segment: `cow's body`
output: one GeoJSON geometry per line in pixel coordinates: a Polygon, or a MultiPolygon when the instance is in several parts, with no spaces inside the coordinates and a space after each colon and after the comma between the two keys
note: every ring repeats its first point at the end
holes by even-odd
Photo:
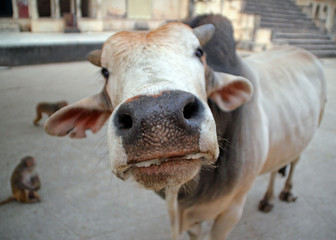
{"type": "Polygon", "coordinates": [[[309,143],[318,127],[322,112],[324,107],[326,95],[326,90],[325,82],[320,79],[324,79],[322,67],[318,59],[304,50],[291,47],[287,47],[276,50],[272,50],[246,59],[249,66],[257,71],[260,79],[261,98],[260,102],[263,110],[267,117],[265,124],[267,128],[268,155],[261,171],[263,173],[273,171],[297,159],[309,143]],[[261,63],[262,59],[269,59],[265,63],[261,63]]]}
{"type": "MultiPolygon", "coordinates": [[[[301,49],[286,47],[251,56],[244,59],[238,57],[235,52],[231,26],[227,20],[219,16],[211,16],[198,18],[193,24],[213,23],[217,29],[212,39],[206,44],[211,33],[212,26],[206,26],[202,30],[194,29],[194,36],[187,26],[177,23],[171,23],[147,34],[141,33],[121,33],[111,37],[105,44],[101,55],[91,58],[92,62],[103,67],[103,74],[107,81],[102,93],[81,101],[60,111],[49,119],[45,128],[50,134],[62,136],[70,133],[72,137],[84,137],[86,128],[97,131],[110,115],[108,138],[112,167],[117,176],[123,179],[131,177],[145,187],[156,191],[161,195],[166,197],[172,226],[172,235],[175,240],[182,231],[188,231],[192,239],[198,239],[200,222],[214,220],[209,239],[225,239],[241,216],[247,193],[258,175],[267,172],[272,172],[271,183],[277,170],[291,162],[293,167],[301,153],[311,140],[318,126],[323,110],[326,97],[324,80],[321,65],[313,55],[301,49]],[[208,55],[206,64],[199,46],[199,42],[208,55]]],[[[266,211],[273,196],[272,184],[270,184],[261,209],[266,211]]],[[[292,169],[284,190],[286,196],[282,199],[290,201],[294,199],[290,194],[292,173],[292,169]]]]}
{"type": "MultiPolygon", "coordinates": [[[[236,129],[235,135],[240,136],[234,147],[238,155],[233,163],[235,174],[231,174],[235,180],[229,179],[234,182],[229,189],[225,189],[227,185],[216,191],[221,196],[185,207],[181,212],[183,221],[183,229],[187,230],[196,223],[214,219],[227,210],[237,212],[237,217],[234,213],[229,222],[235,222],[241,213],[247,191],[252,185],[254,180],[259,174],[276,171],[282,167],[298,159],[312,138],[317,129],[324,106],[326,93],[324,81],[320,81],[323,77],[322,67],[317,59],[306,51],[292,47],[281,47],[240,60],[241,75],[249,79],[253,84],[255,90],[253,99],[246,103],[239,122],[232,122],[236,129]],[[236,127],[240,122],[240,127],[236,127]]],[[[221,119],[215,117],[217,126],[220,132],[221,119]]],[[[208,181],[208,178],[201,178],[199,182],[208,181]]],[[[226,164],[224,168],[231,169],[230,165],[226,164]]],[[[218,161],[228,162],[220,157],[218,161]]],[[[214,170],[214,174],[221,172],[214,170]]]]}

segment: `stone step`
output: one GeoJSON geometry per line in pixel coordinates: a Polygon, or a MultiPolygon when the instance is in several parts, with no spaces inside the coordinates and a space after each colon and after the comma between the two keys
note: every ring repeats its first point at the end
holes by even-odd
{"type": "Polygon", "coordinates": [[[261,20],[261,22],[274,23],[280,23],[297,24],[312,24],[312,21],[309,19],[290,19],[286,18],[268,17],[263,17],[262,15],[261,20]]]}
{"type": "Polygon", "coordinates": [[[300,11],[291,9],[285,9],[271,8],[250,6],[246,6],[245,11],[248,12],[252,12],[257,14],[260,13],[265,12],[269,13],[282,14],[292,15],[299,16],[305,16],[305,14],[300,11]]]}
{"type": "Polygon", "coordinates": [[[256,15],[260,15],[261,19],[262,17],[279,18],[293,19],[308,20],[312,20],[305,15],[292,14],[284,13],[275,13],[267,12],[260,10],[258,11],[243,11],[244,13],[256,15]]]}
{"type": "Polygon", "coordinates": [[[290,33],[307,34],[323,34],[319,29],[315,28],[315,29],[295,28],[282,28],[275,29],[275,27],[272,31],[273,35],[277,34],[278,33],[290,33]]]}
{"type": "Polygon", "coordinates": [[[294,5],[282,4],[280,1],[279,4],[270,4],[266,2],[262,1],[261,1],[257,3],[253,3],[247,2],[248,3],[244,6],[247,8],[251,7],[254,8],[272,9],[276,9],[287,10],[297,11],[301,11],[302,10],[298,7],[294,5]]]}
{"type": "Polygon", "coordinates": [[[322,58],[335,58],[336,56],[336,50],[310,50],[310,52],[317,56],[317,57],[322,58]]]}
{"type": "Polygon", "coordinates": [[[322,45],[335,45],[335,42],[333,40],[323,39],[288,39],[278,38],[273,40],[275,42],[282,42],[280,43],[287,42],[288,44],[295,45],[303,45],[307,44],[322,45]]]}
{"type": "Polygon", "coordinates": [[[317,30],[317,27],[312,23],[303,24],[287,23],[277,23],[261,22],[260,25],[260,27],[264,28],[281,29],[306,29],[317,30]]]}
{"type": "MultiPolygon", "coordinates": [[[[286,4],[292,4],[296,5],[295,4],[294,2],[296,1],[290,0],[262,0],[262,3],[263,2],[268,3],[272,3],[277,4],[281,3],[286,4]]],[[[247,0],[245,2],[253,3],[257,3],[261,2],[261,1],[261,0],[247,0]]]]}
{"type": "Polygon", "coordinates": [[[295,45],[297,44],[292,44],[292,45],[303,48],[310,51],[321,50],[334,50],[332,51],[336,50],[336,45],[334,44],[323,45],[307,44],[301,44],[295,45]]]}
{"type": "Polygon", "coordinates": [[[260,28],[268,28],[272,30],[272,40],[275,45],[285,45],[287,44],[297,46],[305,49],[320,57],[336,57],[336,45],[334,41],[332,41],[328,35],[321,33],[312,20],[308,18],[294,2],[290,0],[246,0],[246,4],[244,8],[244,12],[254,14],[260,15],[260,28]]]}
{"type": "Polygon", "coordinates": [[[282,18],[289,19],[293,19],[308,20],[312,20],[305,15],[299,15],[295,14],[293,15],[289,15],[286,13],[270,13],[261,11],[257,14],[260,15],[263,19],[263,17],[268,18],[279,18],[284,19],[282,18]]]}
{"type": "Polygon", "coordinates": [[[263,9],[254,9],[256,10],[250,9],[246,9],[242,12],[244,12],[248,14],[256,14],[261,16],[272,17],[288,18],[295,19],[307,19],[307,17],[305,14],[301,13],[292,12],[280,11],[281,12],[274,10],[276,11],[263,11],[263,9]]]}
{"type": "Polygon", "coordinates": [[[273,0],[275,1],[269,0],[245,0],[245,4],[248,5],[263,5],[280,6],[288,6],[292,7],[299,8],[293,1],[273,0]]]}
{"type": "Polygon", "coordinates": [[[329,41],[330,37],[327,35],[315,33],[308,33],[290,32],[277,32],[273,34],[273,38],[293,39],[306,39],[304,38],[311,39],[328,39],[329,41]]]}
{"type": "Polygon", "coordinates": [[[19,24],[10,22],[0,22],[0,33],[3,32],[20,32],[20,28],[19,24]]]}

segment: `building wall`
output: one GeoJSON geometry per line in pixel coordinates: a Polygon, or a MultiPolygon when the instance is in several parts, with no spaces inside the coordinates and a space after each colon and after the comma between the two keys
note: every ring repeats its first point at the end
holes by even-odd
{"type": "Polygon", "coordinates": [[[336,34],[336,0],[296,0],[297,4],[302,7],[303,11],[311,18],[315,21],[318,27],[319,26],[321,30],[324,30],[334,35],[336,34]]]}
{"type": "MultiPolygon", "coordinates": [[[[115,18],[142,19],[152,20],[173,19],[182,19],[187,16],[188,0],[101,0],[102,18],[115,18]]],[[[96,17],[98,5],[96,0],[90,0],[89,5],[90,12],[89,17],[96,17]]]]}
{"type": "Polygon", "coordinates": [[[127,0],[103,0],[101,8],[103,9],[103,17],[115,17],[117,18],[122,17],[126,17],[127,11],[127,0]]]}
{"type": "MultiPolygon", "coordinates": [[[[66,0],[26,0],[29,4],[29,14],[28,23],[31,23],[29,29],[34,32],[60,32],[64,31],[64,15],[63,11],[67,6],[67,11],[72,13],[75,19],[76,24],[75,28],[79,28],[80,31],[97,31],[128,30],[137,29],[137,26],[143,27],[151,29],[157,27],[168,20],[176,20],[180,21],[188,18],[189,0],[66,0]],[[50,16],[39,17],[39,2],[50,3],[50,16]]],[[[254,17],[246,16],[240,12],[242,0],[198,0],[194,2],[194,15],[209,13],[217,13],[226,15],[231,19],[234,26],[236,35],[239,39],[246,38],[251,38],[252,29],[254,25],[254,17]]],[[[21,19],[19,15],[10,20],[21,19]]],[[[20,0],[12,0],[13,3],[20,0]]]]}
{"type": "Polygon", "coordinates": [[[174,0],[168,1],[156,0],[152,0],[152,19],[156,19],[179,20],[183,19],[187,17],[188,9],[188,0],[174,0]]]}
{"type": "Polygon", "coordinates": [[[128,0],[127,13],[127,18],[132,19],[144,19],[149,20],[151,19],[152,11],[152,0],[128,0]]]}

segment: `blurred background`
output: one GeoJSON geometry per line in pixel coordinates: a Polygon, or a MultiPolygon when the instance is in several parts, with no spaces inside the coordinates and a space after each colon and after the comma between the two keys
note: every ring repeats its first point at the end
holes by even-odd
{"type": "MultiPolygon", "coordinates": [[[[85,61],[88,52],[102,47],[103,42],[112,34],[121,30],[144,31],[153,29],[168,21],[182,21],[201,14],[215,13],[222,14],[232,20],[239,55],[244,56],[279,45],[294,45],[303,47],[322,59],[328,85],[328,101],[321,127],[299,162],[294,178],[294,193],[299,199],[294,203],[288,204],[275,199],[274,210],[270,214],[259,213],[257,207],[266,190],[269,175],[259,176],[249,194],[242,219],[233,231],[230,240],[276,240],[293,239],[297,240],[336,239],[336,177],[335,173],[336,165],[336,58],[336,0],[143,0],[0,0],[0,201],[11,195],[9,180],[11,173],[22,157],[31,155],[35,157],[42,186],[40,193],[43,202],[36,204],[21,204],[14,202],[0,207],[0,240],[54,240],[65,239],[84,240],[105,239],[128,240],[170,240],[170,228],[165,202],[152,192],[143,190],[135,184],[120,181],[112,175],[106,144],[106,125],[96,135],[89,132],[86,139],[57,138],[47,135],[41,126],[47,117],[43,116],[39,127],[33,125],[36,104],[41,101],[53,102],[63,100],[73,103],[81,99],[99,92],[105,83],[99,68],[85,61]]],[[[285,179],[278,176],[275,187],[276,196],[281,190],[285,179]]]]}
{"type": "Polygon", "coordinates": [[[259,51],[267,49],[275,45],[284,45],[288,44],[302,47],[310,51],[319,57],[336,57],[336,51],[335,39],[336,33],[336,0],[192,0],[1,0],[0,5],[0,65],[16,65],[79,60],[83,60],[87,52],[100,46],[112,32],[123,30],[144,30],[153,29],[168,21],[183,21],[198,15],[207,13],[222,14],[230,19],[234,27],[235,38],[239,49],[251,51],[259,51]],[[83,33],[79,35],[70,33],[83,33]],[[73,53],[70,57],[68,51],[73,53]],[[69,33],[66,37],[63,33],[69,33]],[[69,46],[64,46],[65,42],[69,46]]]}

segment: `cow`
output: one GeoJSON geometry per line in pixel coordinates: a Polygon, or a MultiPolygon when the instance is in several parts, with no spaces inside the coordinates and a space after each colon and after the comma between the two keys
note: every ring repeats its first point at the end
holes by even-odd
{"type": "Polygon", "coordinates": [[[280,196],[282,200],[289,202],[296,199],[291,192],[294,167],[303,151],[310,142],[320,123],[326,99],[326,85],[321,64],[317,58],[307,51],[294,47],[281,47],[242,58],[237,55],[232,27],[228,19],[219,15],[205,15],[190,21],[190,26],[178,22],[168,23],[150,32],[119,32],[108,38],[101,49],[92,52],[87,56],[90,62],[100,67],[105,83],[102,92],[61,109],[50,117],[44,126],[47,133],[56,136],[68,135],[73,138],[83,138],[87,129],[95,133],[108,121],[107,139],[112,170],[115,175],[123,180],[130,179],[165,198],[170,219],[172,239],[180,239],[183,232],[187,232],[191,239],[199,239],[202,222],[212,223],[208,235],[209,240],[226,239],[241,216],[248,192],[257,176],[269,172],[271,176],[270,184],[264,197],[260,203],[259,209],[266,212],[272,208],[274,178],[278,170],[289,164],[291,165],[290,173],[280,196]]]}

